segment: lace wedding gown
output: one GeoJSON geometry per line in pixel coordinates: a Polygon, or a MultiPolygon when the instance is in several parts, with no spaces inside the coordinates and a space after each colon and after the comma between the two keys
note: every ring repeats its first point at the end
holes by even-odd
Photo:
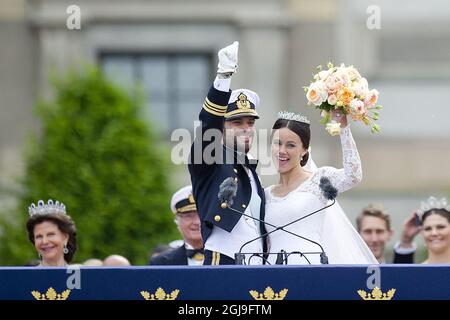
{"type": "MultiPolygon", "coordinates": [[[[319,187],[321,177],[327,177],[335,188],[341,193],[350,189],[361,181],[362,177],[361,161],[349,127],[341,129],[341,138],[343,157],[343,169],[338,169],[331,167],[316,168],[314,164],[309,164],[312,174],[309,179],[304,182],[284,197],[275,196],[272,191],[274,185],[265,189],[266,197],[266,213],[265,218],[267,231],[269,232],[275,229],[272,225],[279,227],[289,223],[297,219],[322,208],[330,203],[324,196],[322,191],[319,187]]],[[[305,218],[284,229],[318,243],[322,246],[329,259],[329,264],[374,264],[378,263],[370,250],[353,227],[340,207],[337,203],[327,209],[305,218]]],[[[287,264],[320,264],[320,246],[309,241],[283,231],[277,230],[269,235],[269,252],[274,253],[285,252],[290,254],[287,258],[287,264]]],[[[269,264],[274,264],[278,255],[272,253],[268,258],[269,264]]]]}

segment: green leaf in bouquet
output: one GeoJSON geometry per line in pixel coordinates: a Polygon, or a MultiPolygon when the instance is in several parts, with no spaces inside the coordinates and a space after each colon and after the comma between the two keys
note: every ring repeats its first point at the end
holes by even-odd
{"type": "Polygon", "coordinates": [[[377,110],[381,110],[384,108],[380,105],[378,105],[374,108],[377,110]]]}
{"type": "Polygon", "coordinates": [[[325,110],[329,112],[335,109],[336,107],[332,105],[331,105],[326,101],[321,104],[322,105],[317,106],[317,109],[325,110]]]}
{"type": "Polygon", "coordinates": [[[330,118],[328,114],[327,116],[326,116],[322,118],[321,117],[320,123],[323,125],[325,125],[329,122],[330,118]]]}
{"type": "Polygon", "coordinates": [[[372,133],[378,133],[380,132],[380,128],[379,125],[375,124],[374,124],[371,129],[372,133]]]}

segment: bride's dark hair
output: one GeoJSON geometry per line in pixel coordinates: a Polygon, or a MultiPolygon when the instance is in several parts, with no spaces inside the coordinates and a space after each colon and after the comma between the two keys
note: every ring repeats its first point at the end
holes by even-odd
{"type": "MultiPolygon", "coordinates": [[[[274,130],[284,128],[288,128],[299,136],[304,148],[307,149],[309,148],[311,132],[310,131],[310,125],[306,123],[293,120],[277,119],[272,128],[274,130]]],[[[309,158],[309,152],[307,151],[303,157],[300,163],[301,167],[305,166],[309,158]]]]}

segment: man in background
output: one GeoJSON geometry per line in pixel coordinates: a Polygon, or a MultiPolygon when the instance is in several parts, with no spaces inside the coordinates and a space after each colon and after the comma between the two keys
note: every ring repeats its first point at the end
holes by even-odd
{"type": "Polygon", "coordinates": [[[173,196],[171,202],[171,209],[175,216],[175,221],[184,240],[184,244],[178,248],[165,251],[151,258],[150,265],[194,265],[192,266],[202,265],[204,257],[203,250],[203,241],[201,235],[200,225],[201,225],[195,202],[192,193],[192,187],[189,185],[178,190],[173,196]]]}
{"type": "MultiPolygon", "coordinates": [[[[358,232],[371,250],[376,258],[381,263],[386,263],[385,256],[385,246],[391,239],[394,233],[394,232],[391,228],[391,223],[389,215],[382,205],[371,204],[362,210],[356,221],[358,232]]],[[[394,247],[394,259],[393,263],[414,263],[414,255],[416,248],[413,242],[414,237],[420,232],[420,226],[416,224],[414,214],[406,220],[404,224],[400,241],[394,247]]]]}

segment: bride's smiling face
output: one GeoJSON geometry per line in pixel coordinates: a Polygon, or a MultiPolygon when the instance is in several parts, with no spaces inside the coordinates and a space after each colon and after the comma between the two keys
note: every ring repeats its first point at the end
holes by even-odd
{"type": "Polygon", "coordinates": [[[300,166],[300,162],[303,154],[304,154],[308,151],[304,147],[300,138],[296,133],[286,127],[275,130],[273,134],[271,151],[272,149],[272,158],[275,165],[279,173],[283,173],[288,172],[297,166],[300,166]]]}

